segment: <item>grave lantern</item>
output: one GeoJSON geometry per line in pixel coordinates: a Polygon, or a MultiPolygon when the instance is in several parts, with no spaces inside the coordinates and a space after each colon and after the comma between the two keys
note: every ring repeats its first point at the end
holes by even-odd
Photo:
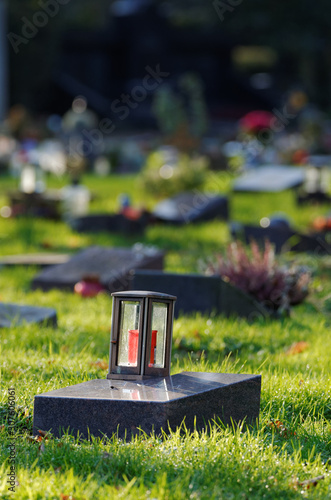
{"type": "Polygon", "coordinates": [[[107,379],[138,380],[154,377],[169,377],[170,371],[171,347],[175,297],[164,293],[145,291],[130,291],[112,293],[113,299],[112,320],[110,346],[109,369],[107,379]]]}
{"type": "Polygon", "coordinates": [[[109,371],[107,378],[90,380],[35,396],[33,432],[37,436],[39,428],[50,432],[57,437],[69,431],[82,437],[95,436],[111,436],[115,434],[121,438],[142,432],[161,434],[180,427],[185,419],[185,427],[190,430],[206,428],[206,422],[217,419],[228,425],[243,422],[247,425],[255,424],[259,415],[261,384],[261,375],[227,373],[185,372],[170,375],[170,360],[174,304],[177,297],[163,293],[147,291],[126,291],[113,293],[113,309],[111,335],[109,371]]]}

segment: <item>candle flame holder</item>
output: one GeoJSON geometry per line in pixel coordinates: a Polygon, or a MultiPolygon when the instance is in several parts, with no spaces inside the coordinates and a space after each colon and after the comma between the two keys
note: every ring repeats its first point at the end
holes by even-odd
{"type": "Polygon", "coordinates": [[[247,425],[256,424],[259,414],[261,383],[261,375],[194,372],[183,372],[170,376],[171,347],[175,296],[157,292],[128,291],[114,293],[110,348],[109,371],[106,379],[92,380],[35,396],[34,407],[34,434],[38,434],[39,428],[59,436],[68,431],[80,437],[114,435],[124,438],[129,434],[136,434],[140,432],[160,434],[179,427],[185,419],[185,427],[190,430],[206,428],[208,421],[220,420],[225,424],[231,425],[243,422],[247,425]]]}

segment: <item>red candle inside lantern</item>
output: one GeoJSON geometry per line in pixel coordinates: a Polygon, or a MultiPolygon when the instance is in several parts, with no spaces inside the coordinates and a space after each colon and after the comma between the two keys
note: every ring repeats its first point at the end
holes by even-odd
{"type": "MultiPolygon", "coordinates": [[[[138,351],[139,330],[129,330],[128,347],[128,362],[133,365],[137,365],[138,351]]],[[[157,330],[152,330],[151,349],[150,361],[149,365],[154,365],[155,356],[156,340],[157,334],[157,330]]]]}

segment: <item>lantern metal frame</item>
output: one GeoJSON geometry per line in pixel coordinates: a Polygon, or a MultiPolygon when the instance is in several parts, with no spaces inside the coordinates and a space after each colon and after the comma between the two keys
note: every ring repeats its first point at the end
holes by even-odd
{"type": "Polygon", "coordinates": [[[112,293],[113,300],[112,313],[112,320],[110,340],[109,367],[109,371],[106,379],[139,380],[155,377],[166,377],[170,375],[171,352],[174,311],[174,304],[177,297],[167,294],[158,292],[146,291],[123,291],[112,293]],[[124,302],[135,302],[140,304],[139,323],[138,329],[140,333],[138,339],[137,361],[136,366],[127,366],[119,365],[118,361],[119,349],[121,340],[120,335],[120,325],[124,302]],[[150,366],[149,361],[149,353],[151,352],[152,340],[153,303],[166,305],[167,311],[165,332],[164,359],[163,367],[150,366]]]}

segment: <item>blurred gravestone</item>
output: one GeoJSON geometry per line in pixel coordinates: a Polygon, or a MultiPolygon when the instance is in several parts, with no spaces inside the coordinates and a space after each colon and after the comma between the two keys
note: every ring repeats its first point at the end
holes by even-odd
{"type": "Polygon", "coordinates": [[[51,326],[56,326],[57,322],[57,318],[55,310],[51,308],[30,306],[26,305],[20,305],[8,303],[0,303],[0,327],[7,327],[24,324],[25,323],[44,323],[51,326]]]}
{"type": "Polygon", "coordinates": [[[137,290],[151,290],[160,291],[177,296],[175,312],[177,316],[181,313],[188,314],[199,311],[203,314],[219,313],[229,316],[233,314],[244,317],[268,316],[271,313],[255,300],[255,299],[236,287],[224,281],[219,277],[194,274],[185,274],[165,273],[157,271],[145,270],[137,270],[133,275],[132,289],[137,290]]]}
{"type": "Polygon", "coordinates": [[[106,232],[119,232],[124,234],[143,233],[149,219],[148,213],[144,213],[138,219],[129,219],[121,214],[92,214],[74,218],[69,223],[71,227],[74,231],[81,232],[93,233],[105,231],[106,232]]]}
{"type": "Polygon", "coordinates": [[[295,167],[281,165],[277,166],[268,166],[255,168],[250,170],[235,181],[233,186],[233,190],[239,192],[279,192],[288,189],[295,188],[303,184],[305,177],[303,168],[295,167]]]}
{"type": "Polygon", "coordinates": [[[9,202],[13,216],[26,216],[39,217],[56,220],[60,218],[60,214],[61,212],[60,207],[62,196],[60,190],[48,190],[42,193],[35,192],[31,193],[22,192],[18,190],[8,192],[9,202]]]}
{"type": "Polygon", "coordinates": [[[280,253],[285,247],[285,246],[292,236],[293,237],[296,233],[292,229],[284,227],[265,227],[249,225],[246,225],[238,223],[231,223],[231,234],[233,238],[242,240],[248,245],[251,241],[255,241],[260,244],[264,244],[267,239],[274,247],[276,253],[280,253]]]}
{"type": "Polygon", "coordinates": [[[0,265],[7,266],[14,266],[18,265],[29,266],[38,266],[43,267],[65,263],[71,257],[67,254],[41,253],[34,254],[24,254],[18,255],[4,256],[0,257],[0,265]]]}
{"type": "Polygon", "coordinates": [[[164,200],[157,204],[152,213],[156,220],[176,224],[182,224],[210,220],[217,218],[228,219],[229,212],[228,205],[228,201],[226,197],[202,192],[183,192],[171,198],[164,200]]]}
{"type": "Polygon", "coordinates": [[[328,255],[331,251],[331,246],[326,233],[301,234],[290,228],[282,227],[268,227],[264,228],[259,226],[245,225],[237,223],[233,223],[231,226],[231,233],[232,237],[244,241],[247,245],[253,240],[263,246],[267,240],[274,245],[276,254],[284,251],[307,252],[314,253],[320,255],[328,255]]]}
{"type": "Polygon", "coordinates": [[[129,289],[133,272],[137,269],[156,269],[161,270],[163,266],[164,253],[156,250],[143,247],[135,249],[119,248],[111,248],[94,246],[86,249],[80,252],[70,259],[67,263],[54,266],[45,269],[35,276],[32,283],[32,289],[40,288],[44,290],[49,290],[53,288],[66,289],[73,290],[76,283],[88,275],[97,275],[102,285],[110,292],[129,289]]]}

